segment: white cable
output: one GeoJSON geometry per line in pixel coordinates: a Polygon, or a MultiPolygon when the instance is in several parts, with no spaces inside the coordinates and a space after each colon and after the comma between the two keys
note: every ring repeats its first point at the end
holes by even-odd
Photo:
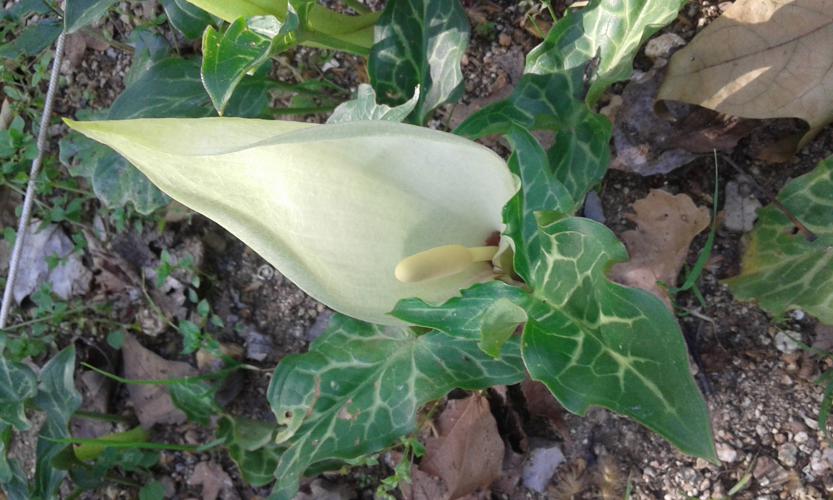
{"type": "Polygon", "coordinates": [[[9,265],[9,269],[0,310],[0,329],[5,328],[12,301],[14,284],[25,237],[28,227],[35,195],[35,185],[41,166],[46,146],[47,132],[54,102],[64,45],[64,34],[62,31],[57,40],[51,73],[37,140],[37,155],[32,164],[22,209],[16,238],[9,265]]]}

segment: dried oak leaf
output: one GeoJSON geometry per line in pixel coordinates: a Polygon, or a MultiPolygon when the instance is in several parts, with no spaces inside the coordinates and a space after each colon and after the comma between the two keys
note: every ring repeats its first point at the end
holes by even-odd
{"type": "Polygon", "coordinates": [[[658,99],[681,101],[746,118],[799,118],[806,121],[810,127],[797,146],[803,146],[833,119],[833,100],[829,97],[833,91],[833,51],[825,49],[833,44],[833,0],[738,0],[727,9],[723,15],[700,32],[688,46],[675,53],[670,62],[664,83],[659,92],[658,99]]]}
{"type": "Polygon", "coordinates": [[[424,472],[442,479],[447,489],[446,499],[458,498],[487,487],[500,476],[505,449],[487,399],[479,395],[473,395],[465,399],[450,401],[437,420],[438,437],[429,439],[426,443],[426,453],[419,468],[424,472]]]}
{"type": "Polygon", "coordinates": [[[697,207],[687,194],[672,195],[662,190],[651,190],[645,198],[636,201],[632,206],[635,213],[626,217],[637,225],[637,229],[624,232],[621,236],[632,258],[627,262],[618,264],[613,267],[611,274],[612,279],[622,284],[647,290],[661,299],[671,308],[670,299],[665,289],[656,283],[660,281],[675,287],[678,273],[684,264],[689,247],[694,237],[709,226],[710,218],[708,209],[704,207],[697,207]]]}
{"type": "MultiPolygon", "coordinates": [[[[122,349],[124,377],[130,379],[156,380],[186,377],[196,375],[196,370],[187,363],[167,360],[142,346],[132,335],[126,335],[122,349]]],[[[185,422],[186,418],[185,414],[175,407],[169,394],[163,386],[155,385],[140,385],[128,384],[129,398],[135,409],[139,421],[143,428],[148,429],[157,423],[168,424],[176,424],[185,422]]]]}

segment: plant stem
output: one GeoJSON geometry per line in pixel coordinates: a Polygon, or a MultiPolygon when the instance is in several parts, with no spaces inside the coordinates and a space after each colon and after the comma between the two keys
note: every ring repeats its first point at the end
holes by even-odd
{"type": "Polygon", "coordinates": [[[0,329],[0,331],[7,332],[49,320],[58,316],[73,315],[93,308],[95,306],[87,305],[57,313],[50,314],[19,323],[0,329]]]}

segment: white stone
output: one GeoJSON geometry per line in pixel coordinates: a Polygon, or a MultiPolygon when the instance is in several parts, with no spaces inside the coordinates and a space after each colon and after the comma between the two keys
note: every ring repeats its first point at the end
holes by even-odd
{"type": "Polygon", "coordinates": [[[673,49],[683,46],[686,43],[684,39],[675,33],[666,33],[648,41],[645,48],[645,55],[652,60],[659,58],[667,58],[673,49]]]}
{"type": "Polygon", "coordinates": [[[727,444],[723,443],[717,443],[716,448],[717,456],[720,461],[723,462],[731,463],[736,461],[738,453],[733,447],[727,444]]]}

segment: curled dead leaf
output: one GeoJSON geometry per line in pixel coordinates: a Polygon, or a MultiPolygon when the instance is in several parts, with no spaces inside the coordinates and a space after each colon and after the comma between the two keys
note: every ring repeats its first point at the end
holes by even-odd
{"type": "Polygon", "coordinates": [[[622,284],[646,290],[657,296],[671,309],[670,299],[665,288],[658,285],[660,281],[672,286],[676,286],[677,276],[685,261],[689,247],[695,236],[708,227],[710,222],[709,210],[704,207],[697,207],[687,194],[672,195],[662,190],[651,190],[645,198],[636,201],[632,206],[635,213],[627,218],[638,225],[636,229],[624,232],[621,236],[632,258],[627,262],[618,264],[613,267],[611,274],[612,279],[622,284]]]}
{"type": "Polygon", "coordinates": [[[447,491],[445,498],[450,499],[458,498],[487,487],[501,475],[502,465],[505,449],[487,399],[476,394],[462,400],[451,400],[437,420],[437,426],[440,436],[426,441],[426,453],[419,467],[421,471],[442,479],[447,491]]]}
{"type": "MultiPolygon", "coordinates": [[[[134,336],[127,334],[122,349],[124,377],[130,379],[157,380],[179,378],[196,375],[196,370],[187,363],[167,360],[146,348],[142,346],[134,336]]],[[[132,384],[127,386],[130,400],[134,407],[138,419],[143,428],[148,429],[157,423],[170,424],[177,424],[186,421],[186,415],[180,410],[175,407],[169,394],[163,386],[155,385],[136,385],[132,384]]]]}
{"type": "Polygon", "coordinates": [[[833,119],[833,73],[829,70],[833,62],[833,51],[824,49],[833,45],[833,0],[739,0],[726,9],[723,15],[699,33],[689,45],[674,54],[669,65],[665,81],[659,92],[658,99],[688,102],[744,118],[801,118],[811,126],[797,146],[803,146],[833,119]]]}

